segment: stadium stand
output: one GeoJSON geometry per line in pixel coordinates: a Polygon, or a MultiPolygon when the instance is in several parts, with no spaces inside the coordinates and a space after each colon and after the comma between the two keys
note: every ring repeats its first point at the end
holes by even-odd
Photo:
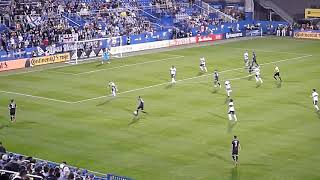
{"type": "Polygon", "coordinates": [[[95,180],[108,180],[112,178],[122,180],[131,180],[130,178],[108,174],[104,174],[90,171],[70,166],[65,162],[60,163],[60,164],[31,157],[26,156],[14,153],[3,151],[1,143],[0,146],[0,180],[12,180],[27,179],[42,180],[40,179],[49,180],[95,180]]]}

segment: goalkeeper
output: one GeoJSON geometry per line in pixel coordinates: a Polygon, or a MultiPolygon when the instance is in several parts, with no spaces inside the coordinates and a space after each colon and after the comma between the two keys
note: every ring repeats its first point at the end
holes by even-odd
{"type": "Polygon", "coordinates": [[[104,63],[105,60],[109,65],[110,63],[110,58],[109,53],[109,49],[105,49],[107,50],[103,53],[103,55],[102,59],[101,64],[105,64],[104,63]]]}

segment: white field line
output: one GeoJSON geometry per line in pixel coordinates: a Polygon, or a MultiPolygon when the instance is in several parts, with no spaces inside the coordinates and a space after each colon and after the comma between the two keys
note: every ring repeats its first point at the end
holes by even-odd
{"type": "MultiPolygon", "coordinates": [[[[164,85],[168,85],[172,83],[170,82],[165,82],[163,83],[157,84],[140,88],[130,90],[121,92],[118,93],[118,95],[124,94],[137,91],[148,89],[155,87],[161,86],[164,85]]],[[[295,60],[305,58],[313,56],[311,55],[304,55],[306,56],[301,56],[293,58],[289,58],[276,61],[269,62],[260,64],[260,66],[261,66],[283,62],[295,60]]],[[[105,96],[101,96],[95,97],[73,102],[71,103],[80,103],[90,101],[107,97],[112,96],[110,95],[103,95],[105,96]]],[[[196,76],[179,80],[176,81],[177,83],[189,80],[200,78],[213,75],[213,73],[209,73],[209,74],[202,75],[200,76],[196,76]]],[[[235,71],[243,69],[243,67],[239,67],[241,68],[237,68],[221,71],[220,72],[220,73],[224,73],[232,71],[235,71]]],[[[233,80],[242,79],[246,77],[239,77],[241,78],[235,78],[229,80],[233,80]]],[[[250,76],[245,76],[248,77],[250,76]]]]}
{"type": "MultiPolygon", "coordinates": [[[[254,76],[254,74],[249,75],[235,78],[231,78],[230,80],[230,78],[226,80],[233,81],[238,80],[250,77],[250,76],[254,76]]],[[[196,82],[183,82],[183,84],[195,84],[204,83],[208,83],[208,81],[198,81],[196,82]]],[[[223,79],[222,82],[224,81],[223,79]]]]}
{"type": "Polygon", "coordinates": [[[30,97],[38,99],[41,99],[51,101],[57,102],[64,103],[72,104],[74,102],[72,102],[61,100],[50,98],[38,96],[36,96],[28,94],[20,93],[16,92],[6,91],[0,90],[1,93],[12,94],[21,96],[30,97]]]}
{"type": "MultiPolygon", "coordinates": [[[[35,96],[33,95],[15,92],[6,91],[0,90],[0,93],[12,94],[17,95],[28,97],[32,97],[33,98],[46,100],[56,102],[71,104],[80,103],[98,99],[99,99],[111,96],[109,95],[99,96],[97,97],[86,99],[78,101],[73,101],[73,102],[56,99],[39,96],[35,96]]],[[[171,84],[171,82],[166,82],[158,84],[157,84],[140,88],[130,90],[121,92],[117,94],[119,95],[128,93],[142,90],[160,86],[165,85],[171,84]]],[[[260,66],[282,62],[290,61],[305,58],[313,56],[311,55],[304,55],[306,56],[302,56],[293,58],[284,59],[276,61],[265,63],[260,64],[260,66]]],[[[177,83],[189,80],[200,78],[208,76],[210,76],[214,73],[211,73],[203,75],[199,76],[196,76],[179,80],[178,79],[177,83]]],[[[222,71],[219,73],[226,73],[226,72],[242,70],[244,68],[242,67],[238,68],[236,68],[222,71]]],[[[243,78],[245,77],[239,77],[241,78],[235,78],[229,80],[234,80],[243,78]]]]}
{"type": "Polygon", "coordinates": [[[282,54],[280,53],[284,54],[299,55],[309,55],[311,54],[296,53],[283,51],[279,51],[265,50],[261,49],[245,48],[231,47],[225,46],[232,49],[244,50],[244,51],[246,50],[258,52],[264,52],[277,53],[282,54]]]}
{"type": "Polygon", "coordinates": [[[120,68],[135,66],[145,64],[153,63],[157,62],[166,61],[168,60],[182,58],[186,56],[176,55],[170,55],[175,57],[171,57],[157,60],[151,61],[147,61],[138,63],[123,65],[109,68],[99,69],[97,70],[87,71],[79,73],[75,73],[71,74],[76,76],[79,75],[80,75],[93,73],[103,71],[117,69],[122,69],[120,68]]]}
{"type": "Polygon", "coordinates": [[[34,70],[20,71],[22,72],[11,73],[0,75],[0,77],[6,77],[16,75],[25,74],[37,72],[45,71],[53,69],[63,68],[65,67],[72,66],[72,64],[64,64],[64,65],[47,68],[43,68],[34,70]]]}

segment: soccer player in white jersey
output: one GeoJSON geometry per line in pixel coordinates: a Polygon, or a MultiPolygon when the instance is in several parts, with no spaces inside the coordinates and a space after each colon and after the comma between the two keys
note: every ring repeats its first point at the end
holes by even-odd
{"type": "Polygon", "coordinates": [[[249,64],[249,56],[248,51],[245,51],[244,56],[244,62],[247,67],[249,64]]]}
{"type": "Polygon", "coordinates": [[[254,69],[255,75],[256,83],[260,82],[262,85],[263,82],[260,76],[260,70],[259,66],[256,66],[254,69]]]}
{"type": "Polygon", "coordinates": [[[229,100],[228,109],[229,107],[228,112],[228,117],[230,121],[232,120],[237,121],[237,117],[235,113],[235,111],[233,99],[231,99],[229,100]]]}
{"type": "Polygon", "coordinates": [[[281,82],[282,80],[280,76],[280,70],[278,66],[275,66],[274,75],[275,76],[273,76],[275,80],[277,80],[277,76],[281,82]]]}
{"type": "Polygon", "coordinates": [[[177,71],[175,67],[175,66],[172,65],[171,69],[170,67],[171,82],[171,83],[175,83],[177,81],[175,79],[176,75],[176,71],[177,71]]]}
{"type": "Polygon", "coordinates": [[[319,111],[318,102],[318,92],[317,94],[316,89],[313,89],[312,94],[313,95],[311,95],[313,99],[313,103],[316,110],[319,111]]]}
{"type": "Polygon", "coordinates": [[[225,81],[225,85],[226,91],[228,98],[230,97],[232,91],[231,86],[231,85],[230,81],[226,80],[228,81],[225,81]]]}
{"type": "Polygon", "coordinates": [[[109,87],[110,89],[111,87],[111,92],[113,97],[115,97],[118,90],[117,87],[114,82],[109,81],[108,85],[109,87]]]}
{"type": "Polygon", "coordinates": [[[203,72],[207,72],[206,63],[206,61],[204,57],[201,57],[200,60],[200,70],[203,72]]]}

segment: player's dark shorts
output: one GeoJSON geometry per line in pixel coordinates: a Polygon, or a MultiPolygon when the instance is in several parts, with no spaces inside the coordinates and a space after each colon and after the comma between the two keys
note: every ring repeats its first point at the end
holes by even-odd
{"type": "Polygon", "coordinates": [[[273,75],[276,76],[280,76],[280,74],[281,73],[277,72],[273,75]]]}
{"type": "Polygon", "coordinates": [[[313,101],[313,104],[316,105],[318,104],[318,101],[314,100],[316,101],[313,101]]]}
{"type": "Polygon", "coordinates": [[[235,113],[235,111],[229,111],[228,114],[234,115],[235,113]]]}
{"type": "Polygon", "coordinates": [[[237,149],[233,149],[232,152],[233,157],[235,155],[239,155],[238,150],[237,149]]]}
{"type": "Polygon", "coordinates": [[[205,65],[204,64],[200,64],[200,67],[204,67],[205,65]]]}
{"type": "Polygon", "coordinates": [[[144,110],[144,104],[140,104],[137,109],[140,110],[138,109],[144,110]]]}
{"type": "Polygon", "coordinates": [[[175,74],[171,74],[171,78],[175,78],[176,75],[175,74]]]}
{"type": "Polygon", "coordinates": [[[13,116],[14,116],[16,112],[15,109],[10,109],[10,115],[13,116]]]}

